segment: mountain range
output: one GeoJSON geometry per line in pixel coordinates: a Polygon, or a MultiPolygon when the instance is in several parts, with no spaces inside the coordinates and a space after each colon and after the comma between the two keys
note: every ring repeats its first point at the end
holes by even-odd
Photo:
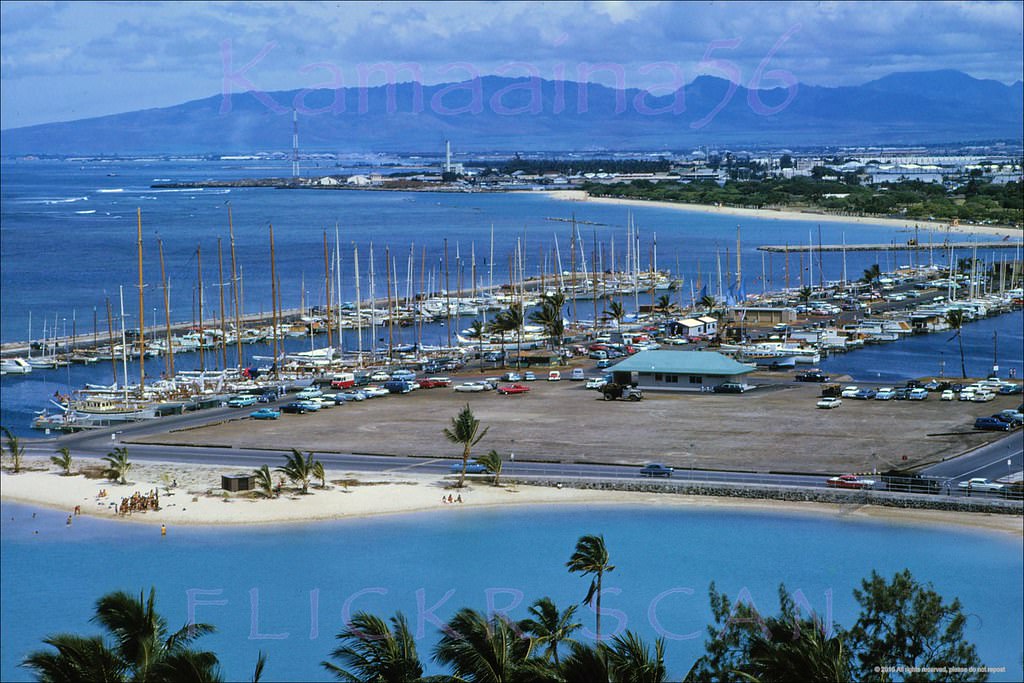
{"type": "Polygon", "coordinates": [[[1024,130],[1024,85],[977,79],[955,70],[892,74],[858,86],[826,87],[794,83],[787,88],[752,90],[715,77],[702,76],[673,92],[657,97],[638,89],[614,89],[599,84],[486,76],[475,81],[430,85],[409,82],[376,87],[238,93],[218,95],[173,106],[0,131],[0,148],[4,155],[195,154],[291,151],[293,109],[296,113],[302,152],[437,152],[448,139],[456,151],[621,150],[687,150],[699,145],[801,146],[934,144],[999,140],[1020,141],[1024,130]]]}

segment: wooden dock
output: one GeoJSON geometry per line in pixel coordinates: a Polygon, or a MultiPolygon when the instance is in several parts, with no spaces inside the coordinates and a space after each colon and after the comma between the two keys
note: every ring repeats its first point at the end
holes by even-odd
{"type": "Polygon", "coordinates": [[[978,249],[1018,249],[1022,247],[1021,241],[1008,239],[1002,241],[921,243],[912,244],[902,243],[874,244],[858,244],[838,245],[832,244],[820,245],[764,245],[757,247],[758,250],[775,253],[821,252],[862,251],[921,251],[935,249],[954,249],[960,251],[978,249]]]}

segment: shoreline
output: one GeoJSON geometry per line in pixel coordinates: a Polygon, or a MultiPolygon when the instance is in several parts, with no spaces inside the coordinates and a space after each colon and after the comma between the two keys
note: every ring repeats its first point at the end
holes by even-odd
{"type": "MultiPolygon", "coordinates": [[[[57,510],[73,515],[74,506],[81,506],[81,515],[139,524],[199,527],[264,526],[374,517],[398,514],[441,512],[446,515],[473,509],[530,506],[590,505],[611,506],[651,506],[701,510],[734,510],[766,514],[786,514],[916,526],[954,527],[1024,538],[1024,521],[1018,516],[981,513],[967,515],[957,512],[809,502],[803,503],[661,493],[615,492],[544,486],[516,485],[491,486],[488,480],[472,479],[464,489],[448,488],[452,480],[441,477],[403,472],[361,473],[328,471],[329,489],[320,489],[314,481],[305,496],[287,489],[275,500],[236,494],[225,497],[219,490],[219,476],[234,469],[223,466],[149,462],[134,464],[130,484],[121,485],[79,474],[64,477],[50,467],[44,472],[42,458],[26,458],[26,470],[16,475],[6,471],[0,474],[0,498],[6,501],[57,510]],[[143,494],[159,488],[161,510],[120,516],[112,508],[136,491],[143,494]],[[181,484],[166,493],[164,475],[171,481],[181,477],[181,484]],[[446,495],[461,496],[465,502],[441,503],[446,495]],[[109,492],[105,498],[98,495],[102,488],[109,492]]],[[[79,463],[93,468],[101,461],[83,458],[79,463]]]]}
{"type": "Polygon", "coordinates": [[[544,192],[555,200],[628,206],[649,206],[699,213],[751,218],[762,220],[788,220],[813,222],[844,223],[911,229],[916,225],[923,230],[940,230],[951,233],[983,235],[1003,237],[1024,237],[1024,231],[1012,227],[971,225],[950,226],[948,222],[931,222],[918,219],[899,219],[880,217],[845,216],[796,210],[754,209],[651,200],[610,197],[593,197],[581,190],[553,190],[544,192]]]}

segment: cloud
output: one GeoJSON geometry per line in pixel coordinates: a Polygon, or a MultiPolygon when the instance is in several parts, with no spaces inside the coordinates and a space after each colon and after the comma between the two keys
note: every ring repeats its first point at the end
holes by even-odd
{"type": "Polygon", "coordinates": [[[609,62],[620,65],[631,88],[666,82],[664,69],[644,73],[644,66],[670,61],[688,81],[701,73],[724,74],[711,60],[723,60],[746,85],[760,71],[781,70],[808,84],[845,85],[861,83],[894,71],[951,68],[1009,83],[1021,78],[1024,28],[1020,2],[593,2],[353,2],[65,3],[3,2],[0,78],[4,91],[0,124],[4,128],[49,120],[166,105],[219,93],[227,56],[238,70],[272,44],[273,48],[246,73],[261,90],[309,87],[329,79],[329,68],[308,69],[310,64],[329,64],[349,85],[358,84],[358,67],[383,62],[415,64],[426,83],[436,83],[466,74],[449,66],[464,61],[484,75],[513,62],[526,62],[544,78],[577,78],[581,64],[609,62]],[[67,94],[56,104],[43,93],[76,93],[86,81],[90,88],[78,102],[67,94]]]}

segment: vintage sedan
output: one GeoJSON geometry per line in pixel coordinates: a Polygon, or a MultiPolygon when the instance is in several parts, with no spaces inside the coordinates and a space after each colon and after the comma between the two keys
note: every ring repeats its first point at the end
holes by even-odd
{"type": "Polygon", "coordinates": [[[530,388],[522,384],[513,384],[500,386],[497,390],[499,394],[506,395],[523,394],[529,392],[530,388]]]}
{"type": "Polygon", "coordinates": [[[250,418],[258,420],[275,420],[279,418],[281,413],[270,408],[262,408],[250,413],[250,418]]]}
{"type": "Polygon", "coordinates": [[[852,489],[869,489],[874,487],[876,481],[869,479],[863,479],[855,475],[848,474],[832,477],[826,480],[826,486],[831,488],[852,489]]]}
{"type": "MultiPolygon", "coordinates": [[[[466,468],[465,470],[467,474],[483,474],[489,472],[486,466],[474,460],[469,460],[466,464],[466,468]]],[[[460,473],[462,470],[462,461],[451,464],[450,471],[453,473],[460,473]]]]}
{"type": "Polygon", "coordinates": [[[641,476],[654,477],[662,476],[671,478],[675,468],[659,463],[649,463],[641,468],[640,473],[641,476]]]}
{"type": "Polygon", "coordinates": [[[995,492],[1002,491],[1004,487],[1003,485],[984,478],[973,478],[958,483],[958,488],[969,491],[982,491],[995,492]]]}
{"type": "Polygon", "coordinates": [[[257,397],[253,395],[242,394],[240,395],[234,396],[228,400],[227,405],[233,407],[246,407],[254,405],[257,403],[257,397]]]}
{"type": "Polygon", "coordinates": [[[456,386],[453,391],[460,392],[464,392],[473,393],[486,391],[490,389],[490,385],[483,382],[466,382],[456,386]]]}
{"type": "Polygon", "coordinates": [[[833,409],[838,407],[842,404],[842,400],[838,398],[832,397],[821,398],[816,404],[816,407],[822,409],[833,409]]]}

